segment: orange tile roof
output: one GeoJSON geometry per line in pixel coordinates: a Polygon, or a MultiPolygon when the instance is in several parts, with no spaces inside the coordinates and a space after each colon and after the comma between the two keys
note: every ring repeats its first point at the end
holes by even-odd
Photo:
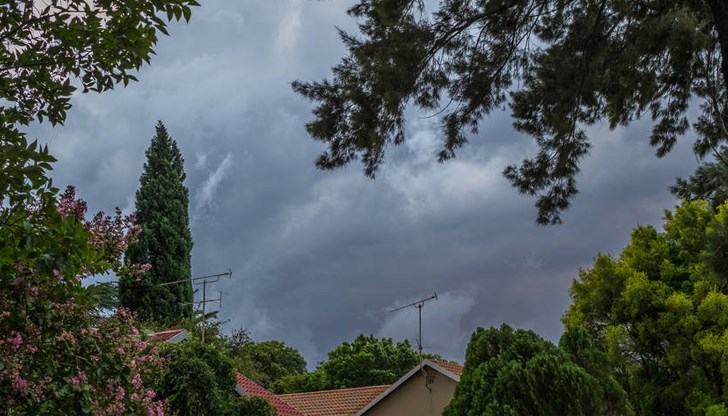
{"type": "Polygon", "coordinates": [[[434,363],[447,370],[459,377],[463,374],[462,373],[464,367],[461,365],[456,363],[441,361],[433,361],[434,363]]]}
{"type": "Polygon", "coordinates": [[[261,397],[269,401],[276,410],[278,416],[307,416],[297,410],[277,396],[251,380],[240,373],[236,373],[237,384],[250,396],[261,397]]]}
{"type": "Polygon", "coordinates": [[[184,329],[173,329],[171,330],[161,331],[153,333],[148,336],[148,341],[154,343],[161,342],[165,342],[187,331],[184,329]]]}
{"type": "Polygon", "coordinates": [[[284,401],[299,410],[305,416],[354,416],[354,415],[387,389],[391,385],[382,385],[364,387],[301,393],[278,395],[284,401]]]}

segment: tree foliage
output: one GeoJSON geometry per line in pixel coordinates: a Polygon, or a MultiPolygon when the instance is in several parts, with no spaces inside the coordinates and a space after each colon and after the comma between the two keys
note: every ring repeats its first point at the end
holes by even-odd
{"type": "Polygon", "coordinates": [[[0,11],[0,98],[5,102],[0,109],[0,195],[30,193],[48,181],[45,172],[51,169],[50,164],[55,160],[44,147],[39,147],[36,142],[29,143],[20,128],[34,121],[49,120],[53,125],[63,123],[71,106],[70,98],[79,84],[84,91],[102,92],[111,89],[117,84],[135,80],[133,73],[150,60],[159,32],[167,34],[166,21],[158,15],[165,14],[167,19],[190,19],[192,5],[197,6],[196,0],[145,0],[125,3],[123,8],[112,2],[76,0],[59,2],[10,1],[4,3],[0,11]]]}
{"type": "Polygon", "coordinates": [[[55,160],[37,141],[28,141],[22,129],[35,120],[48,120],[54,125],[65,121],[75,87],[101,92],[134,79],[131,73],[149,61],[158,31],[166,34],[166,22],[157,14],[166,13],[168,19],[188,19],[195,0],[170,0],[125,2],[123,7],[111,2],[69,0],[61,2],[9,1],[0,6],[0,158],[0,341],[0,412],[6,414],[138,414],[161,415],[168,405],[153,392],[161,364],[154,349],[139,338],[131,316],[123,308],[111,316],[101,316],[95,308],[97,295],[83,288],[82,279],[90,274],[135,274],[143,271],[129,262],[124,267],[120,261],[128,244],[138,233],[133,219],[117,210],[113,217],[99,213],[87,221],[85,202],[76,199],[72,188],[59,197],[47,174],[55,160]]]}
{"type": "Polygon", "coordinates": [[[273,384],[273,390],[279,393],[290,393],[304,391],[311,391],[391,384],[413,368],[419,363],[419,355],[414,351],[406,340],[394,344],[391,338],[378,339],[372,335],[366,336],[361,334],[352,342],[345,342],[328,353],[328,359],[320,364],[314,372],[284,377],[277,382],[273,384]]]}
{"type": "Polygon", "coordinates": [[[395,344],[391,338],[376,339],[373,335],[365,336],[361,334],[352,343],[344,342],[328,354],[328,358],[319,368],[327,375],[328,388],[344,388],[388,384],[393,382],[410,370],[419,362],[419,357],[406,340],[395,344]]]}
{"type": "Polygon", "coordinates": [[[605,364],[591,346],[589,339],[578,332],[565,335],[564,349],[557,347],[530,331],[516,330],[504,325],[499,328],[477,329],[473,334],[467,348],[465,366],[453,399],[443,414],[447,416],[482,415],[492,416],[611,415],[630,415],[631,411],[624,392],[608,373],[605,364]],[[590,367],[581,367],[581,361],[590,367]],[[597,358],[596,362],[588,362],[592,358],[597,358]]]}
{"type": "Polygon", "coordinates": [[[150,270],[140,279],[122,279],[119,286],[121,304],[137,313],[140,319],[151,320],[167,325],[173,324],[192,316],[193,293],[191,280],[191,261],[192,239],[190,231],[188,210],[189,200],[188,190],[183,183],[185,178],[184,161],[175,141],[170,136],[161,121],[156,125],[156,132],[146,153],[147,158],[140,180],[140,187],[136,194],[137,221],[143,230],[137,242],[131,245],[127,252],[127,259],[133,263],[150,265],[150,270]],[[187,281],[161,286],[159,285],[180,280],[187,281]]]}
{"type": "Polygon", "coordinates": [[[573,302],[563,319],[565,327],[584,326],[595,344],[605,352],[618,380],[628,393],[635,410],[641,415],[690,415],[723,414],[728,398],[728,287],[728,249],[728,205],[721,205],[717,213],[704,200],[686,203],[674,212],[666,212],[664,230],[660,232],[652,227],[638,227],[633,231],[630,243],[617,258],[599,254],[592,267],[582,270],[571,288],[573,302]]]}
{"type": "Polygon", "coordinates": [[[306,373],[306,362],[302,355],[294,348],[287,346],[283,342],[274,340],[257,342],[251,340],[238,348],[229,348],[230,355],[241,372],[263,387],[269,388],[275,383],[282,378],[306,373]]]}
{"type": "Polygon", "coordinates": [[[673,186],[670,187],[670,191],[676,196],[689,201],[701,200],[707,200],[714,209],[728,201],[728,147],[723,146],[716,156],[716,160],[711,162],[707,162],[698,167],[694,173],[687,179],[678,178],[673,186]]]}
{"type": "Polygon", "coordinates": [[[374,177],[384,158],[386,146],[402,144],[406,139],[405,114],[410,105],[440,117],[443,139],[438,161],[450,159],[468,140],[467,132],[476,133],[482,117],[510,106],[516,130],[534,137],[540,151],[517,166],[508,166],[503,173],[521,193],[537,197],[538,223],[560,223],[560,212],[567,208],[577,191],[575,178],[581,161],[592,147],[587,128],[604,119],[612,128],[626,124],[648,113],[655,123],[649,140],[659,157],[667,154],[691,125],[686,113],[692,101],[700,103],[703,114],[693,123],[699,136],[694,149],[701,158],[728,138],[728,102],[725,95],[728,76],[728,6],[723,0],[610,0],[590,1],[568,0],[442,0],[436,12],[429,11],[423,0],[361,0],[348,11],[358,21],[359,35],[339,32],[348,53],[333,69],[333,79],[316,82],[294,81],[293,90],[315,102],[314,120],[306,125],[311,136],[328,147],[315,163],[322,169],[338,168],[360,157],[366,176],[374,177]]]}
{"type": "Polygon", "coordinates": [[[202,343],[194,337],[178,344],[165,344],[162,348],[162,353],[169,361],[160,389],[160,396],[168,399],[173,411],[180,416],[190,415],[251,416],[275,416],[275,411],[269,403],[262,398],[238,397],[235,389],[236,381],[233,363],[223,352],[213,344],[202,343]]]}

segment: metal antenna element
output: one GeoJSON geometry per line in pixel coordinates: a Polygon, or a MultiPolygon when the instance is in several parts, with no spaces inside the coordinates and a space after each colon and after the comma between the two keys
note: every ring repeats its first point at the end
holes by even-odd
{"type": "Polygon", "coordinates": [[[410,307],[414,307],[418,309],[419,321],[419,337],[417,341],[418,345],[418,349],[421,360],[423,347],[422,340],[422,309],[426,301],[433,300],[437,300],[437,294],[433,292],[433,295],[427,298],[404,305],[393,309],[388,312],[394,312],[410,307]]]}
{"type": "Polygon", "coordinates": [[[201,333],[202,342],[204,343],[205,339],[206,311],[206,304],[209,302],[219,302],[219,307],[222,307],[222,292],[219,292],[219,297],[216,299],[206,299],[206,287],[208,283],[215,283],[219,281],[221,277],[226,276],[231,279],[232,273],[230,268],[228,272],[204,276],[189,279],[183,279],[159,284],[156,286],[164,286],[191,281],[193,285],[202,285],[203,289],[202,300],[195,302],[185,302],[181,304],[202,305],[202,317],[203,323],[201,333]]]}

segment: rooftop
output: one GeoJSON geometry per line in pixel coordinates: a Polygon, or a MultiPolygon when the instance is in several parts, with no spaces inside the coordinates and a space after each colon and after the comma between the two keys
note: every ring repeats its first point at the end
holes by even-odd
{"type": "Polygon", "coordinates": [[[236,373],[237,384],[240,386],[245,394],[249,396],[261,397],[269,401],[276,410],[277,412],[277,416],[307,416],[300,412],[277,396],[243,375],[240,373],[236,373]]]}
{"type": "Polygon", "coordinates": [[[433,361],[433,363],[452,373],[458,377],[462,376],[462,372],[464,367],[461,365],[456,363],[443,361],[433,361]]]}
{"type": "Polygon", "coordinates": [[[188,332],[184,329],[171,329],[173,330],[168,330],[156,332],[149,335],[148,341],[154,343],[165,342],[176,343],[182,341],[187,338],[188,332]]]}
{"type": "Polygon", "coordinates": [[[373,386],[321,391],[278,395],[284,401],[297,409],[305,416],[353,416],[387,389],[391,385],[382,385],[378,386],[373,386]]]}

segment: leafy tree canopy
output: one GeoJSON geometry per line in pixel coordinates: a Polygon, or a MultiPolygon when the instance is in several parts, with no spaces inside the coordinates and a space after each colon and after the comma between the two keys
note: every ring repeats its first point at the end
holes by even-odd
{"type": "Polygon", "coordinates": [[[176,323],[192,316],[193,293],[191,280],[191,261],[192,239],[190,231],[188,210],[189,200],[188,190],[183,183],[185,176],[183,159],[175,141],[170,137],[161,120],[156,127],[156,132],[146,153],[147,158],[140,180],[141,185],[136,194],[136,216],[138,224],[142,227],[142,233],[137,242],[129,246],[126,258],[133,263],[148,265],[151,269],[140,278],[122,278],[119,286],[121,304],[137,313],[140,319],[151,320],[167,325],[176,323]],[[171,282],[178,282],[162,286],[171,282]]]}
{"type": "Polygon", "coordinates": [[[603,415],[628,415],[632,413],[624,392],[606,371],[605,360],[599,361],[599,357],[594,351],[587,336],[577,333],[565,334],[564,349],[557,347],[530,331],[516,330],[504,325],[499,328],[476,329],[468,345],[464,370],[453,399],[443,414],[447,416],[474,415],[500,416],[603,415]],[[578,363],[585,360],[589,367],[582,367],[578,363]],[[597,358],[596,362],[588,362],[588,358],[597,358]]]}
{"type": "Polygon", "coordinates": [[[166,344],[162,346],[162,353],[169,361],[159,392],[160,396],[168,399],[173,411],[180,416],[191,415],[206,415],[275,416],[275,411],[269,403],[263,399],[255,397],[239,398],[235,390],[236,381],[233,363],[215,344],[205,344],[193,337],[179,344],[166,344]]]}
{"type": "Polygon", "coordinates": [[[271,340],[269,341],[255,342],[248,331],[244,329],[236,329],[229,335],[223,333],[222,326],[228,321],[221,321],[215,318],[207,319],[204,323],[197,317],[183,321],[174,327],[183,327],[193,334],[200,334],[203,326],[205,330],[205,342],[213,345],[232,361],[232,365],[235,369],[261,386],[270,389],[274,383],[283,378],[306,374],[306,361],[298,350],[280,341],[271,340]]]}
{"type": "Polygon", "coordinates": [[[239,354],[235,356],[236,361],[247,361],[249,367],[252,367],[252,374],[251,378],[259,384],[267,388],[277,381],[284,377],[306,373],[306,361],[299,352],[294,348],[287,346],[281,341],[270,340],[261,342],[251,342],[242,349],[239,354]]]}
{"type": "Polygon", "coordinates": [[[328,359],[320,364],[314,372],[284,377],[272,386],[273,390],[279,393],[287,393],[379,385],[393,383],[419,363],[419,356],[406,340],[394,344],[391,338],[378,339],[372,335],[366,336],[361,334],[352,342],[345,342],[328,353],[328,359]]]}
{"type": "Polygon", "coordinates": [[[686,203],[674,212],[666,212],[664,231],[658,231],[652,227],[638,227],[633,231],[630,243],[617,258],[599,254],[592,267],[582,270],[571,288],[572,304],[563,319],[566,328],[580,326],[586,328],[595,345],[604,350],[617,379],[629,394],[631,402],[639,415],[688,415],[725,414],[728,384],[728,252],[728,205],[721,205],[716,213],[705,200],[686,203]]]}
{"type": "Polygon", "coordinates": [[[294,81],[293,90],[315,102],[314,120],[306,125],[310,135],[328,146],[316,163],[322,169],[336,169],[360,157],[366,176],[374,177],[384,158],[386,146],[405,142],[405,111],[412,105],[441,118],[443,142],[437,157],[440,162],[454,157],[456,150],[466,143],[468,131],[476,134],[481,118],[506,106],[510,107],[516,129],[533,137],[540,148],[536,155],[517,166],[508,166],[503,173],[520,192],[537,198],[539,224],[560,223],[560,215],[577,192],[576,181],[580,160],[587,155],[591,145],[586,128],[604,119],[612,128],[627,124],[647,113],[655,122],[650,141],[659,157],[667,154],[691,125],[686,113],[691,103],[701,103],[702,114],[693,124],[699,136],[694,148],[701,158],[728,138],[726,88],[728,77],[728,4],[722,0],[599,0],[442,0],[437,11],[429,11],[423,0],[360,0],[348,13],[359,21],[359,35],[339,33],[349,53],[333,69],[333,79],[316,82],[294,81]]]}
{"type": "Polygon", "coordinates": [[[59,2],[9,1],[0,10],[0,98],[4,103],[0,111],[0,195],[5,196],[12,192],[29,193],[49,180],[44,174],[55,160],[45,149],[27,141],[20,128],[36,120],[49,120],[52,124],[63,123],[70,108],[70,98],[78,84],[85,91],[106,91],[118,84],[135,80],[133,73],[149,62],[159,32],[166,34],[166,19],[189,20],[192,6],[198,5],[195,0],[147,0],[127,2],[121,8],[116,2],[74,0],[59,2]]]}

